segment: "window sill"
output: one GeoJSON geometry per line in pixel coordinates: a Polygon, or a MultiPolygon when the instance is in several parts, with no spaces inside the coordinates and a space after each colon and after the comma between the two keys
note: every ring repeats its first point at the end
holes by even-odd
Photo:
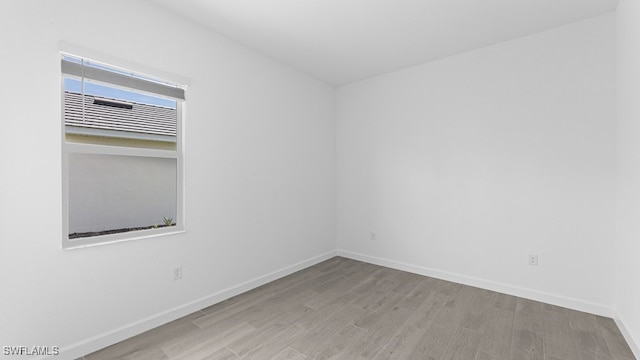
{"type": "Polygon", "coordinates": [[[90,247],[99,246],[131,241],[140,240],[164,236],[180,234],[187,231],[182,227],[174,226],[170,228],[166,228],[143,230],[90,237],[73,239],[69,240],[66,235],[63,239],[62,250],[72,250],[90,247]]]}

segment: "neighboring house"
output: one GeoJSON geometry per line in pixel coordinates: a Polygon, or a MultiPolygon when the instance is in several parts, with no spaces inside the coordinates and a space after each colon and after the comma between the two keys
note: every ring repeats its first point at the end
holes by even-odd
{"type": "MultiPolygon", "coordinates": [[[[83,108],[83,94],[65,91],[64,98],[64,113],[67,141],[78,142],[89,142],[82,137],[96,137],[109,138],[111,142],[118,141],[117,145],[124,145],[122,139],[128,139],[133,147],[137,142],[139,146],[157,148],[175,148],[176,138],[176,117],[177,110],[173,108],[138,103],[106,98],[90,95],[84,95],[84,112],[83,108]]],[[[106,141],[93,138],[89,141],[93,143],[106,141]]]]}
{"type": "MultiPolygon", "coordinates": [[[[110,154],[77,153],[69,155],[69,235],[75,237],[94,236],[89,233],[146,227],[162,224],[164,217],[176,219],[176,188],[177,168],[176,159],[161,157],[141,157],[125,152],[110,154]]],[[[64,102],[65,140],[69,143],[112,145],[116,147],[142,148],[160,150],[176,150],[177,109],[125,101],[65,91],[64,102]]]]}

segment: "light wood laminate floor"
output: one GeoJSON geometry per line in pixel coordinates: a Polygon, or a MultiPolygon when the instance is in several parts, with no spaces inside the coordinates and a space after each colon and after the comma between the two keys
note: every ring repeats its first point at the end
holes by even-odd
{"type": "Polygon", "coordinates": [[[489,291],[343,258],[336,257],[94,353],[85,356],[84,360],[119,359],[151,360],[174,359],[228,360],[241,359],[276,360],[331,359],[373,360],[394,359],[410,360],[445,359],[495,360],[518,359],[573,360],[577,359],[620,360],[636,359],[612,319],[489,291]]]}

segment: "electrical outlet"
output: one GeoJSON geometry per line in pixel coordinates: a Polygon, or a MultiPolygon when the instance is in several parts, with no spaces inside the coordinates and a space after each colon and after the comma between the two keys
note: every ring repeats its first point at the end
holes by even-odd
{"type": "Polygon", "coordinates": [[[537,266],[538,264],[538,255],[534,254],[530,254],[528,259],[528,264],[532,266],[537,266]]]}
{"type": "Polygon", "coordinates": [[[173,268],[173,281],[182,279],[182,267],[180,266],[173,268]]]}

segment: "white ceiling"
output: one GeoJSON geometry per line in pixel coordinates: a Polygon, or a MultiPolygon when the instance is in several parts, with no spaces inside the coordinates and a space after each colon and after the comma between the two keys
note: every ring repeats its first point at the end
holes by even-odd
{"type": "Polygon", "coordinates": [[[179,0],[151,0],[159,5],[216,31],[236,41],[332,84],[338,85],[416,65],[459,53],[553,28],[615,10],[618,0],[179,0]]]}

